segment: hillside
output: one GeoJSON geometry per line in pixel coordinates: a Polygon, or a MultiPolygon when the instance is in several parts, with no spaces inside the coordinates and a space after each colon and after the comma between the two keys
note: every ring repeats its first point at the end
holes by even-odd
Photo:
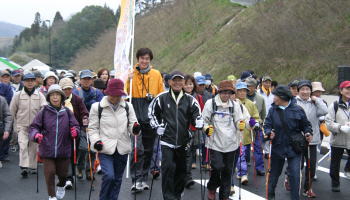
{"type": "Polygon", "coordinates": [[[24,27],[17,25],[12,24],[5,22],[0,21],[0,38],[12,38],[19,34],[24,28],[24,27]]]}
{"type": "MultiPolygon", "coordinates": [[[[248,8],[244,8],[231,3],[227,0],[178,0],[175,4],[161,9],[156,9],[144,16],[137,18],[136,31],[136,49],[145,46],[152,48],[155,54],[154,65],[162,71],[170,71],[176,68],[189,73],[196,71],[208,72],[213,74],[216,80],[224,79],[228,74],[239,75],[244,69],[251,69],[260,75],[269,74],[280,83],[286,83],[295,78],[304,78],[321,81],[329,91],[335,88],[337,71],[336,66],[343,64],[349,64],[350,48],[350,1],[336,0],[302,0],[296,1],[274,0],[266,0],[248,8]]],[[[113,54],[114,48],[93,48],[88,52],[79,55],[74,63],[84,60],[91,66],[98,68],[100,60],[109,60],[113,54]],[[101,55],[106,55],[93,60],[88,58],[97,52],[101,55]]],[[[101,40],[114,41],[114,36],[110,33],[109,37],[101,40]]],[[[73,65],[77,68],[82,68],[84,65],[73,65]]],[[[112,65],[112,58],[108,64],[112,65]]]]}

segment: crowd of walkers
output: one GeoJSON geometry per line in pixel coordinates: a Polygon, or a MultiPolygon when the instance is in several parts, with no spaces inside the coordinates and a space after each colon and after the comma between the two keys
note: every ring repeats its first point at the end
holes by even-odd
{"type": "MultiPolygon", "coordinates": [[[[240,76],[230,75],[215,86],[212,75],[196,72],[192,75],[175,70],[170,73],[162,73],[152,66],[153,54],[149,48],[140,48],[136,54],[137,63],[130,72],[126,83],[115,77],[115,71],[101,69],[96,73],[88,69],[83,70],[78,73],[72,70],[58,74],[51,70],[43,75],[40,71],[4,70],[0,75],[0,169],[9,161],[9,151],[18,152],[19,158],[19,176],[26,178],[38,173],[38,164],[42,162],[49,200],[63,199],[65,195],[65,190],[74,188],[77,179],[94,181],[96,173],[102,175],[99,200],[117,200],[126,168],[132,179],[130,192],[137,194],[150,189],[150,200],[154,180],[161,176],[162,197],[166,200],[181,200],[185,189],[190,189],[195,183],[192,176],[192,170],[198,168],[202,171],[210,171],[206,189],[201,187],[201,199],[216,200],[219,187],[218,200],[228,200],[229,196],[240,192],[235,191],[235,185],[249,185],[248,168],[252,167],[254,176],[266,176],[266,199],[277,199],[275,191],[280,175],[284,174],[283,183],[292,200],[299,200],[301,194],[309,198],[318,197],[313,188],[313,181],[317,179],[317,157],[323,138],[330,136],[330,177],[331,191],[340,193],[340,164],[345,150],[350,154],[350,80],[339,83],[339,99],[328,105],[321,96],[325,91],[320,82],[305,80],[293,80],[287,85],[280,85],[266,74],[260,78],[251,70],[243,71],[240,76]],[[58,184],[54,177],[58,176],[58,184]]],[[[345,166],[345,176],[350,177],[350,159],[345,166]]]]}

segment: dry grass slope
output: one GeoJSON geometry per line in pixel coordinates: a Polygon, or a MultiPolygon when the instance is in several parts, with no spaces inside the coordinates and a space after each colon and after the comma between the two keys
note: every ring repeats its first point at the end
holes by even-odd
{"type": "MultiPolygon", "coordinates": [[[[196,71],[211,72],[216,80],[224,79],[228,74],[238,75],[245,69],[252,69],[261,75],[269,74],[279,82],[286,83],[295,78],[305,78],[324,82],[327,89],[331,90],[335,88],[336,66],[343,64],[349,64],[350,48],[350,1],[340,0],[300,0],[296,1],[276,0],[267,0],[249,8],[243,8],[226,0],[178,0],[174,5],[158,8],[144,16],[137,18],[136,31],[136,49],[145,46],[152,48],[155,54],[154,66],[162,71],[170,71],[176,68],[189,73],[196,71]]],[[[94,47],[82,51],[72,64],[78,69],[88,66],[98,67],[112,66],[114,49],[114,29],[100,38],[101,44],[99,43],[94,47]]]]}

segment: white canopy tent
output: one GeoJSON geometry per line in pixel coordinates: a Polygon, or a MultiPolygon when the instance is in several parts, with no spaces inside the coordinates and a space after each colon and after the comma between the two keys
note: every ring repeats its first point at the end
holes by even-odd
{"type": "Polygon", "coordinates": [[[36,59],[35,59],[31,61],[22,67],[23,70],[28,71],[32,71],[36,70],[41,71],[48,71],[50,70],[50,66],[49,66],[42,62],[36,59]]]}

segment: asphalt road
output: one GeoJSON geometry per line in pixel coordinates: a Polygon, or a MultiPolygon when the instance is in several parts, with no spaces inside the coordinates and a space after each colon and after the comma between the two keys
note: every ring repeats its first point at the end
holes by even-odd
{"type": "MultiPolygon", "coordinates": [[[[0,200],[44,200],[48,198],[42,172],[43,166],[39,166],[39,193],[36,193],[36,175],[31,175],[26,179],[21,179],[20,172],[18,165],[18,154],[12,153],[10,155],[11,162],[4,163],[4,167],[0,171],[0,200]]],[[[331,192],[330,179],[327,169],[329,168],[329,160],[327,156],[320,162],[320,166],[317,172],[317,181],[313,183],[313,187],[314,191],[317,195],[317,199],[322,199],[326,200],[333,199],[342,200],[340,199],[350,199],[350,192],[349,188],[350,184],[350,180],[343,177],[341,179],[341,193],[335,193],[331,192]]],[[[265,195],[265,177],[254,177],[250,166],[249,183],[247,186],[243,186],[241,192],[241,199],[253,200],[264,199],[265,195]]],[[[77,182],[77,199],[82,200],[87,200],[89,195],[90,182],[83,180],[77,182]]],[[[184,195],[183,200],[201,200],[201,189],[200,184],[195,184],[192,189],[186,189],[184,195]]],[[[130,192],[131,180],[124,177],[119,199],[122,200],[131,200],[135,198],[130,192]]],[[[289,199],[289,193],[284,190],[283,185],[283,174],[280,178],[276,194],[277,199],[289,199]]],[[[159,179],[154,181],[154,186],[151,199],[158,200],[162,200],[161,185],[161,180],[159,179]]],[[[100,187],[101,179],[101,175],[96,175],[96,180],[94,183],[95,189],[92,193],[92,199],[97,200],[100,187]]],[[[136,195],[136,199],[141,200],[147,200],[149,196],[149,190],[136,195]]],[[[66,195],[64,199],[69,200],[74,200],[74,190],[66,191],[66,195]]],[[[200,176],[199,169],[193,170],[193,175],[197,182],[200,183],[200,176]]],[[[238,190],[236,187],[236,194],[230,199],[238,199],[238,190]]],[[[341,169],[342,173],[346,161],[343,159],[341,169]]],[[[209,176],[208,173],[202,173],[206,180],[209,176]]],[[[323,155],[318,155],[318,160],[320,160],[323,155]]],[[[303,197],[300,199],[307,199],[303,197]]]]}

